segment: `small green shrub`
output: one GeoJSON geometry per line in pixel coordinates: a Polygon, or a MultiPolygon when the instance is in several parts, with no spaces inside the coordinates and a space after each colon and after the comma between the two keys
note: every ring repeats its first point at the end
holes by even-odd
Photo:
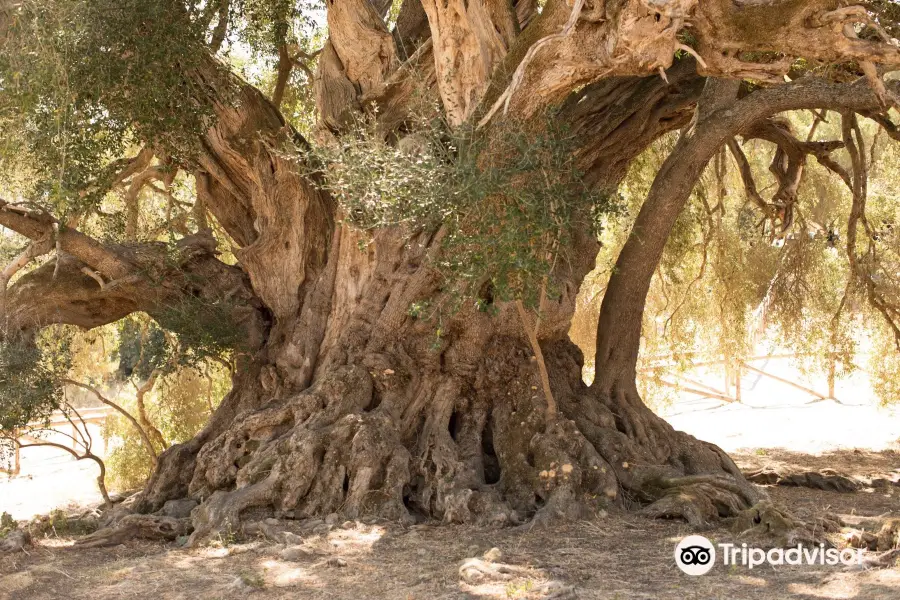
{"type": "Polygon", "coordinates": [[[46,515],[37,516],[29,525],[30,533],[36,537],[75,537],[90,534],[97,530],[98,525],[95,519],[71,518],[61,510],[57,509],[46,515]]]}

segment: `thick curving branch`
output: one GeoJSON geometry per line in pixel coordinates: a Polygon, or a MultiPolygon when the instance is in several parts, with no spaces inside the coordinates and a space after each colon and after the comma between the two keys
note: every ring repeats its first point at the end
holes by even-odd
{"type": "Polygon", "coordinates": [[[219,63],[210,57],[206,70],[195,75],[208,96],[202,99],[214,108],[216,119],[202,141],[203,151],[197,160],[199,198],[237,244],[235,252],[257,295],[278,320],[287,320],[299,310],[304,294],[303,285],[313,280],[325,265],[330,236],[334,226],[334,207],[332,199],[318,186],[297,150],[306,147],[306,141],[286,123],[274,104],[254,87],[225,71],[219,63]]]}
{"type": "Polygon", "coordinates": [[[800,141],[793,133],[789,122],[774,117],[758,122],[742,133],[743,140],[756,139],[767,141],[775,145],[776,149],[769,170],[775,176],[778,186],[770,202],[765,201],[758,192],[749,162],[735,139],[728,140],[727,145],[738,165],[748,198],[761,210],[767,219],[780,221],[782,233],[786,231],[792,226],[794,219],[794,210],[805,169],[807,157],[814,156],[819,163],[848,181],[849,175],[831,156],[832,152],[845,146],[844,141],[800,141]]]}
{"type": "Polygon", "coordinates": [[[268,326],[267,318],[244,273],[238,268],[224,264],[215,258],[215,242],[208,233],[189,236],[179,241],[173,255],[164,243],[122,245],[102,244],[74,229],[59,227],[49,214],[3,203],[0,207],[0,224],[34,241],[34,245],[60,248],[63,252],[50,261],[19,277],[5,293],[5,332],[34,330],[53,324],[67,324],[90,328],[114,322],[138,310],[165,321],[171,307],[187,301],[218,303],[227,302],[234,328],[241,333],[246,350],[256,349],[263,343],[268,326]]]}
{"type": "Polygon", "coordinates": [[[720,80],[708,80],[705,102],[713,103],[714,110],[703,109],[704,97],[700,101],[697,120],[686,130],[660,169],[618,259],[602,303],[597,334],[596,362],[597,374],[594,384],[602,390],[613,390],[618,384],[633,385],[645,301],[652,277],[671,230],[700,175],[710,159],[729,139],[751,129],[757,122],[784,111],[808,108],[824,108],[855,111],[878,110],[881,102],[876,93],[863,81],[850,84],[837,84],[814,78],[807,78],[781,86],[759,90],[737,100],[737,81],[728,85],[720,80]]]}
{"type": "MultiPolygon", "coordinates": [[[[840,7],[831,0],[795,0],[787,1],[677,0],[650,3],[644,0],[608,0],[604,2],[567,4],[550,1],[509,52],[507,61],[497,71],[481,107],[480,126],[498,112],[526,118],[562,100],[569,91],[606,77],[653,74],[671,66],[677,51],[696,56],[701,74],[723,78],[747,79],[781,85],[797,57],[812,63],[841,63],[849,61],[894,67],[900,65],[900,49],[890,38],[866,39],[856,37],[854,25],[875,25],[862,7],[840,7]],[[687,36],[696,41],[696,47],[686,46],[681,40],[687,36]]],[[[882,85],[870,78],[884,104],[882,85]]]]}
{"type": "MultiPolygon", "coordinates": [[[[391,75],[399,66],[398,52],[397,43],[403,40],[388,31],[383,18],[369,0],[338,0],[326,3],[329,35],[318,61],[314,87],[320,128],[336,132],[346,128],[363,105],[365,97],[379,97],[391,75]]],[[[416,36],[411,30],[407,35],[416,36]]]]}
{"type": "Polygon", "coordinates": [[[666,79],[655,76],[609,78],[588,86],[569,96],[561,108],[556,118],[568,126],[578,145],[578,159],[587,184],[603,189],[613,190],[624,177],[632,160],[654,141],[665,133],[682,128],[690,122],[703,87],[705,79],[697,73],[695,60],[689,57],[675,63],[666,73],[666,79]]]}

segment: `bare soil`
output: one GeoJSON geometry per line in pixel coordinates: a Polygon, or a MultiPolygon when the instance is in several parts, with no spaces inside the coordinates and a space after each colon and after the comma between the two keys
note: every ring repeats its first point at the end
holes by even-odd
{"type": "MultiPolygon", "coordinates": [[[[134,541],[106,549],[81,549],[64,533],[40,539],[28,553],[0,556],[0,599],[96,599],[206,600],[250,597],[354,600],[365,599],[427,600],[492,598],[503,599],[569,598],[628,599],[820,598],[900,599],[900,567],[855,571],[833,566],[727,567],[719,564],[706,576],[690,577],[681,573],[674,564],[673,547],[682,536],[698,532],[682,522],[647,519],[636,514],[613,511],[590,520],[573,523],[493,529],[429,524],[406,526],[385,522],[348,522],[331,526],[291,521],[270,522],[269,533],[250,540],[221,539],[202,548],[186,549],[169,544],[134,541]],[[284,554],[283,534],[291,530],[301,537],[291,539],[292,556],[284,554]],[[481,576],[478,566],[488,565],[489,572],[481,576]],[[471,558],[482,558],[465,568],[460,568],[471,558]]],[[[829,512],[847,518],[900,516],[900,486],[842,493],[787,487],[768,488],[772,497],[801,517],[829,512]]],[[[851,476],[898,478],[900,453],[851,450],[813,456],[778,450],[759,450],[734,456],[741,467],[790,466],[799,469],[831,468],[851,476]]],[[[701,532],[715,541],[741,541],[736,535],[724,527],[701,532]]]]}

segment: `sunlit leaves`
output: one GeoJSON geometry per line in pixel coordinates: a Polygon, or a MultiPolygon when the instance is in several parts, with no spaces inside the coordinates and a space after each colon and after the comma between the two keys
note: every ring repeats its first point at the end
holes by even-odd
{"type": "Polygon", "coordinates": [[[188,153],[207,124],[212,111],[203,104],[190,74],[209,69],[202,31],[195,24],[184,5],[170,0],[60,0],[40,1],[26,0],[9,9],[12,24],[0,53],[0,117],[6,125],[1,149],[8,164],[19,158],[38,163],[31,199],[48,201],[61,215],[84,203],[97,202],[102,197],[104,166],[124,154],[124,146],[136,138],[175,153],[188,153]]]}
{"type": "Polygon", "coordinates": [[[488,139],[462,127],[453,131],[434,120],[400,141],[396,146],[385,143],[375,130],[361,129],[356,136],[345,135],[332,147],[319,148],[315,153],[324,167],[326,186],[341,203],[347,220],[364,230],[399,225],[411,230],[441,228],[443,245],[433,264],[446,278],[448,288],[457,289],[463,297],[479,297],[485,306],[496,300],[520,299],[536,304],[542,288],[547,295],[554,295],[552,271],[555,264],[565,262],[573,230],[592,231],[591,219],[610,210],[609,201],[583,186],[566,133],[550,121],[534,133],[515,123],[495,127],[488,139]]]}
{"type": "Polygon", "coordinates": [[[59,408],[62,402],[62,390],[60,381],[68,370],[70,354],[68,336],[55,337],[51,332],[46,332],[37,340],[14,337],[0,338],[0,434],[8,434],[17,429],[25,427],[28,423],[41,421],[47,418],[51,412],[59,408]]]}

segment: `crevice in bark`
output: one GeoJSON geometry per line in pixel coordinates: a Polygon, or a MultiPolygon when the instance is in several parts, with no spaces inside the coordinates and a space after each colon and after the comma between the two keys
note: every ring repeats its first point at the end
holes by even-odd
{"type": "Polygon", "coordinates": [[[448,421],[448,430],[453,441],[456,442],[458,437],[459,424],[458,422],[459,416],[459,412],[455,411],[450,415],[450,419],[448,421]]]}
{"type": "Polygon", "coordinates": [[[485,483],[489,485],[498,483],[500,481],[502,474],[499,461],[494,446],[490,420],[488,419],[485,424],[485,427],[481,435],[482,439],[483,467],[483,478],[485,483]]]}

